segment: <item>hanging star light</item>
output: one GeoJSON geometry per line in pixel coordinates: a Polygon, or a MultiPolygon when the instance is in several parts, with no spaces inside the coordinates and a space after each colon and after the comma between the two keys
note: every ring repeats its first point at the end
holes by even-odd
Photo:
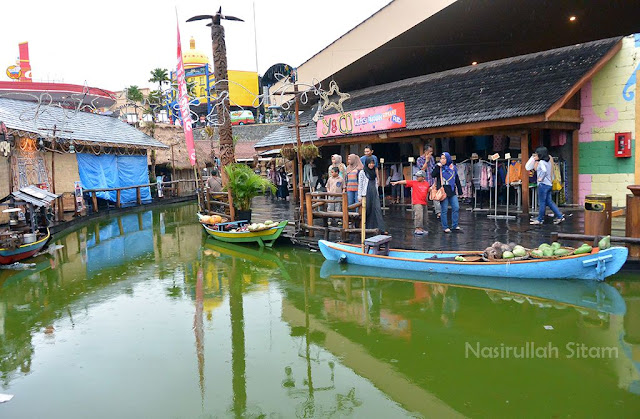
{"type": "Polygon", "coordinates": [[[340,92],[339,88],[336,82],[332,80],[329,85],[329,91],[320,91],[320,96],[323,102],[322,106],[322,110],[326,111],[331,108],[335,109],[337,111],[342,114],[344,111],[342,106],[343,102],[350,98],[350,94],[340,92]],[[330,97],[335,94],[339,95],[338,102],[331,102],[330,97]]]}

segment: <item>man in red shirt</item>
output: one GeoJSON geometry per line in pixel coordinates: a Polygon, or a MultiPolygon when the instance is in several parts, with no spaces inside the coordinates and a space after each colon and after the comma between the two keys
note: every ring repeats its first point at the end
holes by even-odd
{"type": "Polygon", "coordinates": [[[421,170],[415,173],[416,180],[402,180],[395,182],[391,182],[392,185],[403,184],[412,189],[412,204],[414,216],[414,225],[415,229],[414,234],[418,235],[422,235],[428,232],[424,228],[424,221],[427,216],[427,198],[430,184],[425,179],[425,172],[421,170]]]}

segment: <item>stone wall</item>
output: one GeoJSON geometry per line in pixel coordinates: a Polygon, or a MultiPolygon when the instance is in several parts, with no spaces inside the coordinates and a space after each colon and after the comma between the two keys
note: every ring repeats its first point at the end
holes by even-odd
{"type": "Polygon", "coordinates": [[[627,186],[634,183],[636,144],[635,119],[636,119],[635,104],[637,91],[636,73],[640,68],[640,33],[623,38],[622,49],[581,90],[581,111],[583,119],[579,135],[579,202],[584,204],[584,196],[593,193],[603,193],[612,195],[613,205],[621,207],[626,205],[627,186]],[[614,135],[620,132],[632,132],[632,158],[614,158],[614,135]]]}

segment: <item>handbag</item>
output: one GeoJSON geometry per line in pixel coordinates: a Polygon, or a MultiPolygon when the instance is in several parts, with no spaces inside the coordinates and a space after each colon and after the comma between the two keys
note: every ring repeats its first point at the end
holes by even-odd
{"type": "Polygon", "coordinates": [[[442,167],[440,172],[441,184],[441,188],[437,190],[437,185],[434,183],[431,187],[429,191],[429,199],[433,201],[442,201],[447,198],[446,192],[444,188],[444,185],[442,177],[442,167]]]}

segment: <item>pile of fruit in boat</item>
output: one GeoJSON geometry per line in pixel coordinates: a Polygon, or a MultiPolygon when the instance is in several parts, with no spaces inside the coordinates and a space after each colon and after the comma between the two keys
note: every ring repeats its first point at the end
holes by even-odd
{"type": "Polygon", "coordinates": [[[585,245],[576,250],[564,248],[559,242],[555,242],[550,245],[546,243],[541,244],[538,248],[531,251],[531,256],[538,258],[543,258],[560,257],[567,256],[573,254],[580,249],[580,253],[575,254],[587,253],[591,251],[591,246],[585,245]]]}
{"type": "Polygon", "coordinates": [[[209,216],[210,215],[203,215],[205,216],[200,216],[200,222],[204,224],[212,225],[217,224],[223,222],[223,218],[221,216],[217,215],[213,215],[209,216]]]}
{"type": "Polygon", "coordinates": [[[485,249],[484,253],[484,257],[488,259],[506,259],[521,258],[529,255],[527,251],[523,246],[514,243],[504,244],[500,242],[495,242],[492,246],[485,249]]]}
{"type": "MultiPolygon", "coordinates": [[[[563,248],[561,244],[557,242],[555,242],[550,245],[546,243],[541,244],[538,248],[531,251],[531,255],[534,257],[540,258],[561,257],[569,255],[575,255],[592,253],[593,247],[586,243],[584,243],[576,249],[571,249],[563,248]]],[[[610,248],[610,236],[606,236],[599,241],[598,246],[599,250],[604,250],[610,248]]]]}
{"type": "Polygon", "coordinates": [[[237,229],[230,230],[233,232],[243,232],[250,231],[252,232],[257,231],[261,231],[275,227],[280,223],[268,220],[263,223],[255,223],[243,226],[237,229]]]}
{"type": "Polygon", "coordinates": [[[270,220],[268,220],[263,223],[254,223],[248,226],[249,231],[259,231],[267,229],[272,228],[278,225],[280,223],[270,220]]]}
{"type": "Polygon", "coordinates": [[[246,232],[250,231],[249,229],[249,225],[245,225],[238,228],[231,229],[230,232],[234,233],[237,232],[246,232]]]}

